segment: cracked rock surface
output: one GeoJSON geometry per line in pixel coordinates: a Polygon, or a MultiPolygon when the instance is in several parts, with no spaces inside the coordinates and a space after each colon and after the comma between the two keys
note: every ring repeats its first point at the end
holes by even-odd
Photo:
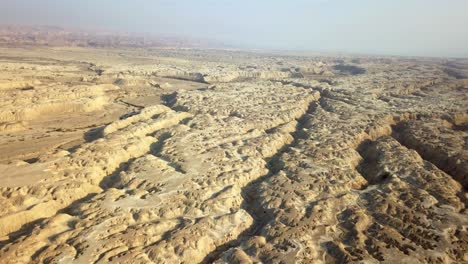
{"type": "Polygon", "coordinates": [[[468,182],[468,80],[453,71],[468,68],[468,61],[403,58],[306,57],[227,51],[179,50],[103,50],[68,48],[59,49],[0,49],[0,93],[3,99],[0,103],[0,170],[0,263],[397,263],[462,263],[468,261],[468,219],[466,190],[468,182]]]}

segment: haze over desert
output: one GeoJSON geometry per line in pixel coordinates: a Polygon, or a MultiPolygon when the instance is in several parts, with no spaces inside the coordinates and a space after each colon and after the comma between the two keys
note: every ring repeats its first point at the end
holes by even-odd
{"type": "Polygon", "coordinates": [[[209,39],[79,31],[49,26],[0,25],[0,217],[0,263],[468,263],[468,214],[467,209],[468,163],[468,58],[458,57],[371,55],[239,48],[209,39]]]}

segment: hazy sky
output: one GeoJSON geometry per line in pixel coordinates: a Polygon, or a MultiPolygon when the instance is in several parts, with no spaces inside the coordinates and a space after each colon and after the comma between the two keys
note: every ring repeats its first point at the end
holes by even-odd
{"type": "Polygon", "coordinates": [[[349,52],[406,55],[451,56],[459,56],[468,57],[468,0],[226,0],[0,0],[0,24],[23,24],[69,26],[87,29],[107,30],[140,33],[152,33],[213,39],[241,47],[255,48],[302,50],[336,52],[349,52]]]}

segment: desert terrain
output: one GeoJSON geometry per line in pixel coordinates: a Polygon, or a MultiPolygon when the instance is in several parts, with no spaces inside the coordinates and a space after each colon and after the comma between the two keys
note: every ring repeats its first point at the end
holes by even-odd
{"type": "Polygon", "coordinates": [[[464,263],[468,262],[468,214],[467,210],[468,162],[468,60],[394,57],[301,55],[227,50],[128,47],[124,48],[78,47],[2,46],[0,50],[0,263],[464,263]]]}

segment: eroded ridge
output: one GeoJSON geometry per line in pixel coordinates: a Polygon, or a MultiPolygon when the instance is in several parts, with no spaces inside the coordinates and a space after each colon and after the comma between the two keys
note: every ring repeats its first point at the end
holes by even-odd
{"type": "Polygon", "coordinates": [[[39,174],[34,184],[27,183],[21,186],[17,186],[12,181],[11,186],[1,188],[2,204],[5,209],[2,213],[1,222],[1,235],[3,236],[17,230],[22,226],[38,219],[54,216],[60,210],[68,206],[75,201],[102,191],[100,184],[106,176],[110,175],[122,164],[134,158],[141,156],[150,151],[150,146],[157,139],[147,135],[156,131],[173,126],[191,115],[187,113],[177,113],[164,106],[154,106],[144,112],[144,116],[148,111],[161,115],[154,119],[150,118],[142,121],[141,120],[122,126],[122,120],[108,127],[112,128],[120,126],[121,128],[95,141],[83,145],[71,153],[64,152],[58,153],[56,158],[46,164],[33,164],[36,168],[26,165],[15,166],[20,170],[22,166],[28,166],[31,172],[39,174]]]}
{"type": "MultiPolygon", "coordinates": [[[[433,119],[426,121],[418,120],[399,124],[395,129],[395,137],[399,142],[407,147],[415,150],[425,159],[429,161],[448,174],[463,185],[465,189],[468,188],[468,151],[466,147],[466,139],[468,135],[467,130],[456,125],[460,122],[454,118],[449,118],[448,121],[444,119],[433,119]]],[[[464,121],[467,118],[458,114],[458,118],[464,121]]]]}
{"type": "MultiPolygon", "coordinates": [[[[112,124],[104,129],[104,140],[97,140],[71,154],[71,162],[93,150],[96,155],[105,155],[100,146],[109,146],[109,138],[118,138],[122,135],[138,136],[138,141],[130,141],[127,151],[133,149],[138,150],[138,154],[125,157],[125,169],[112,176],[112,180],[106,184],[107,189],[67,210],[67,214],[61,214],[43,222],[43,226],[35,228],[28,239],[34,240],[33,236],[51,231],[50,225],[64,219],[73,224],[56,239],[50,240],[48,245],[35,253],[35,261],[61,260],[66,261],[125,261],[132,260],[162,262],[192,261],[199,262],[219,246],[237,238],[243,232],[249,229],[254,223],[252,216],[243,209],[242,187],[268,173],[265,159],[274,155],[285,145],[293,141],[291,134],[296,128],[297,120],[306,113],[311,103],[319,99],[319,93],[294,87],[271,83],[258,83],[255,87],[239,84],[220,86],[204,93],[218,112],[208,111],[201,107],[207,103],[191,92],[182,92],[177,95],[177,109],[186,109],[193,114],[174,112],[161,106],[162,113],[155,118],[140,120],[144,116],[152,116],[143,110],[141,114],[112,124]],[[230,94],[239,101],[233,102],[224,100],[230,94]],[[255,101],[264,104],[264,108],[255,107],[255,101]],[[174,124],[167,116],[179,117],[174,124]],[[144,149],[136,142],[146,142],[144,149]],[[182,119],[186,119],[183,124],[178,124],[182,119]],[[189,121],[185,118],[189,116],[193,116],[189,121]],[[103,224],[94,225],[97,221],[103,224]]],[[[86,168],[75,177],[89,179],[91,183],[98,183],[104,179],[101,175],[111,175],[113,170],[96,174],[93,163],[87,163],[86,168]]],[[[24,237],[5,248],[5,254],[15,254],[15,245],[25,245],[24,237]]],[[[110,163],[103,158],[95,159],[98,164],[110,163]]]]}
{"type": "MultiPolygon", "coordinates": [[[[372,103],[364,99],[358,103],[352,99],[356,95],[325,90],[313,114],[303,119],[302,131],[291,146],[279,157],[280,170],[260,184],[256,199],[261,206],[256,210],[265,212],[269,217],[269,223],[252,238],[225,252],[217,262],[233,262],[252,261],[292,263],[311,260],[336,263],[365,261],[408,262],[450,262],[464,259],[467,246],[465,226],[468,222],[465,208],[466,204],[462,186],[450,176],[414,151],[409,149],[390,136],[398,137],[401,127],[409,123],[424,123],[428,126],[446,114],[433,112],[429,115],[407,114],[400,108],[401,114],[385,114],[391,106],[372,103]]],[[[433,133],[431,138],[437,138],[437,133],[433,133]]],[[[460,132],[451,130],[451,134],[460,132]]]]}
{"type": "Polygon", "coordinates": [[[13,147],[11,155],[0,155],[0,176],[0,263],[396,263],[462,263],[468,261],[466,173],[468,82],[462,77],[464,61],[450,62],[428,59],[276,56],[252,52],[163,49],[147,50],[108,50],[104,53],[85,49],[41,49],[40,59],[27,49],[8,51],[8,56],[0,57],[0,93],[8,99],[0,104],[0,150],[13,147]]]}

